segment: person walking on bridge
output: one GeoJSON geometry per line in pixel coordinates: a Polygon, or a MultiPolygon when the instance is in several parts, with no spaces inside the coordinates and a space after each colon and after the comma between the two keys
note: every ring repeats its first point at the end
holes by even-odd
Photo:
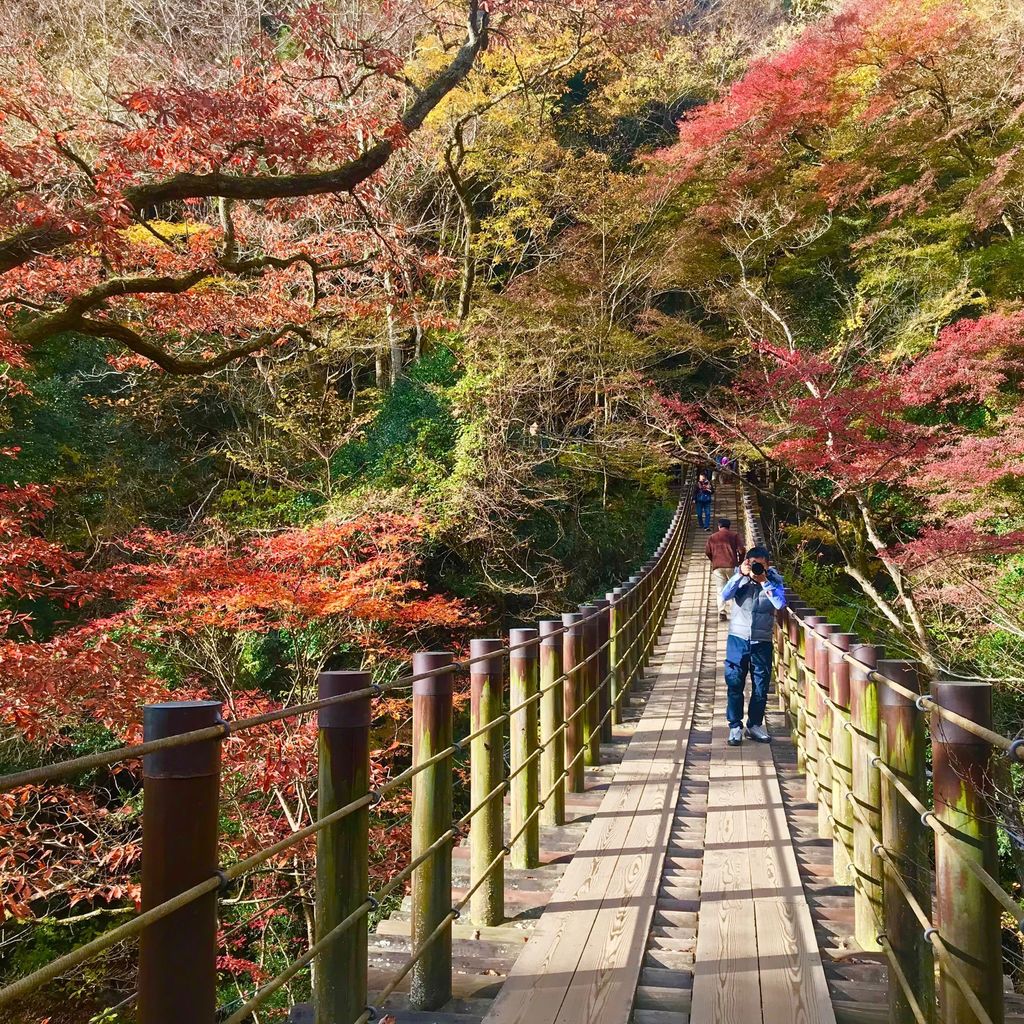
{"type": "Polygon", "coordinates": [[[786,607],[783,577],[771,566],[769,550],[762,546],[754,546],[747,551],[745,558],[721,592],[721,600],[734,602],[730,623],[725,660],[725,677],[727,685],[727,715],[730,728],[728,742],[731,746],[740,745],[744,736],[759,742],[771,742],[763,723],[772,670],[775,612],[786,607]],[[751,676],[751,691],[747,709],[746,728],[743,730],[743,702],[747,675],[751,676]]]}
{"type": "Polygon", "coordinates": [[[707,476],[701,473],[694,492],[694,499],[697,515],[698,525],[706,530],[710,530],[714,489],[707,476]]]}
{"type": "Polygon", "coordinates": [[[718,530],[709,537],[706,544],[705,553],[711,564],[712,575],[715,585],[719,616],[722,621],[727,619],[732,607],[731,603],[722,599],[722,591],[744,558],[744,549],[742,540],[731,528],[731,520],[722,517],[718,522],[718,530]]]}

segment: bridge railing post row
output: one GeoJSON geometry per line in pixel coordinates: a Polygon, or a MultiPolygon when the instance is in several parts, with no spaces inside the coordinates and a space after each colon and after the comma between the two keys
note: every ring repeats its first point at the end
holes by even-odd
{"type": "Polygon", "coordinates": [[[832,798],[832,712],[830,690],[831,672],[828,639],[840,631],[840,625],[831,623],[821,623],[816,626],[813,697],[815,705],[816,744],[817,832],[819,838],[832,839],[833,833],[831,802],[832,798]]]}
{"type": "Polygon", "coordinates": [[[610,653],[609,643],[610,635],[609,611],[611,602],[606,598],[600,598],[592,602],[600,611],[596,621],[596,640],[599,653],[596,659],[596,674],[599,691],[598,701],[594,702],[598,705],[599,733],[599,742],[609,743],[613,740],[611,708],[610,653]]]}
{"type": "MultiPolygon", "coordinates": [[[[369,694],[360,700],[327,706],[318,710],[318,777],[317,806],[318,820],[323,820],[370,792],[370,738],[371,708],[369,694]]],[[[366,902],[368,891],[369,808],[365,806],[321,829],[317,834],[316,873],[316,942],[321,940],[366,902]]],[[[318,1024],[355,1020],[367,1004],[367,931],[365,927],[350,928],[320,953],[314,973],[314,1001],[318,1024]]],[[[369,671],[321,672],[318,678],[318,699],[323,700],[370,688],[372,681],[369,671]]]]}
{"type": "MultiPolygon", "coordinates": [[[[435,936],[452,914],[452,848],[450,843],[442,846],[415,869],[412,875],[412,913],[411,944],[415,950],[434,937],[422,950],[412,969],[410,1003],[416,1010],[436,1010],[449,1001],[452,991],[452,943],[450,926],[435,936]]],[[[453,670],[416,679],[413,684],[413,766],[422,765],[451,745],[453,738],[453,670]]],[[[453,813],[453,762],[450,754],[418,772],[412,780],[412,856],[414,860],[426,851],[451,828],[453,813]]],[[[419,652],[413,657],[413,675],[418,676],[452,665],[452,655],[447,652],[419,652]]]]}
{"type": "Polygon", "coordinates": [[[504,644],[500,638],[481,638],[470,641],[471,668],[470,673],[471,704],[470,730],[474,737],[470,742],[471,807],[481,807],[470,822],[470,887],[481,884],[471,897],[471,920],[479,926],[496,926],[504,921],[504,861],[500,857],[504,844],[504,790],[505,776],[503,714],[504,689],[504,644]]]}
{"type": "MultiPolygon", "coordinates": [[[[936,926],[951,963],[939,956],[938,985],[939,1016],[943,1024],[958,1024],[976,1016],[954,976],[953,968],[958,969],[994,1024],[1003,1022],[1004,1012],[1000,909],[992,894],[964,862],[973,861],[997,879],[996,825],[991,806],[992,784],[989,763],[992,748],[989,743],[943,717],[937,710],[931,717],[932,764],[935,816],[942,831],[935,839],[936,926]]],[[[936,681],[931,684],[931,695],[939,709],[946,709],[990,730],[992,723],[992,687],[988,683],[936,681]]]]}
{"type": "Polygon", "coordinates": [[[535,813],[539,798],[539,769],[538,710],[536,697],[538,692],[538,630],[531,628],[518,628],[510,631],[510,647],[514,648],[510,654],[510,706],[520,708],[513,713],[510,723],[510,773],[512,777],[510,797],[510,826],[513,837],[511,863],[514,868],[533,868],[539,866],[539,814],[535,813]]]}
{"type": "MultiPolygon", "coordinates": [[[[218,825],[220,786],[221,740],[215,739],[146,754],[143,760],[143,823],[141,900],[145,912],[211,878],[218,872],[218,825]]],[[[178,1024],[182,1021],[210,1024],[216,1019],[218,893],[214,890],[144,929],[140,938],[138,968],[139,1024],[178,1024]]],[[[223,706],[218,700],[153,704],[144,707],[144,740],[157,740],[218,724],[223,706]]]]}
{"type": "Polygon", "coordinates": [[[826,621],[821,616],[811,615],[805,617],[802,621],[804,647],[801,666],[803,677],[803,723],[802,734],[806,780],[806,797],[809,802],[816,803],[818,790],[817,781],[817,682],[815,674],[816,660],[816,637],[815,628],[826,621]]]}
{"type": "Polygon", "coordinates": [[[551,827],[565,824],[565,786],[559,783],[565,768],[565,741],[561,733],[564,720],[564,682],[560,678],[563,674],[561,620],[540,620],[538,624],[539,646],[539,685],[542,693],[540,713],[540,727],[542,751],[540,762],[540,788],[542,793],[548,795],[540,815],[540,822],[551,827]]]}
{"type": "Polygon", "coordinates": [[[583,748],[583,713],[579,711],[583,704],[584,697],[582,673],[579,667],[583,659],[584,636],[581,622],[582,616],[578,613],[563,613],[562,618],[563,636],[564,709],[565,730],[564,734],[565,760],[567,775],[565,782],[565,793],[583,793],[585,786],[584,766],[579,753],[583,748]]]}
{"type": "MultiPolygon", "coordinates": [[[[923,912],[930,917],[931,905],[930,832],[917,809],[899,792],[892,775],[923,805],[926,799],[926,719],[909,697],[883,682],[878,685],[879,721],[879,757],[884,770],[881,779],[881,828],[879,833],[886,855],[882,865],[883,920],[885,941],[897,961],[920,1010],[934,1022],[935,1000],[933,950],[893,873],[897,870],[923,912]]],[[[909,661],[879,660],[877,672],[920,695],[925,677],[923,665],[909,661]]],[[[891,1024],[915,1024],[917,1016],[901,984],[889,983],[889,1015],[891,1024]]]]}
{"type": "Polygon", "coordinates": [[[835,880],[841,884],[853,884],[853,833],[855,818],[847,794],[852,792],[852,728],[850,712],[850,667],[844,656],[859,641],[854,633],[835,633],[830,638],[831,643],[827,646],[828,660],[829,692],[832,703],[831,772],[831,807],[834,843],[833,852],[833,869],[835,880]]]}
{"type": "Polygon", "coordinates": [[[879,925],[884,919],[882,901],[882,866],[872,833],[880,836],[881,822],[880,773],[876,763],[879,753],[879,716],[877,686],[870,672],[884,655],[882,649],[873,645],[861,644],[852,648],[850,654],[856,661],[850,666],[850,702],[852,733],[852,761],[853,791],[851,797],[857,822],[854,829],[854,883],[855,939],[865,951],[881,951],[878,941],[879,925]]]}

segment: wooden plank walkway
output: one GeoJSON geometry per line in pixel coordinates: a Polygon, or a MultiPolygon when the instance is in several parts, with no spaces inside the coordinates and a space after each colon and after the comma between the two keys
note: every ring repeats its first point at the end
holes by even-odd
{"type": "MultiPolygon", "coordinates": [[[[798,868],[770,746],[747,742],[738,748],[728,748],[723,665],[727,627],[717,619],[703,549],[707,534],[694,528],[689,539],[687,557],[653,670],[654,682],[642,719],[587,833],[485,1019],[486,1024],[729,1024],[736,1022],[834,1024],[835,1019],[798,868]]],[[[732,488],[721,488],[719,500],[736,501],[732,488]]]]}
{"type": "Polygon", "coordinates": [[[663,635],[660,661],[644,713],[593,823],[485,1020],[489,1024],[572,1024],[576,1022],[625,1022],[629,1017],[682,778],[698,676],[704,652],[703,636],[709,581],[702,564],[704,535],[691,535],[688,553],[663,635]]]}
{"type": "Polygon", "coordinates": [[[727,746],[726,691],[723,668],[728,629],[724,622],[717,631],[717,675],[707,811],[706,833],[690,1024],[716,1024],[735,1021],[773,1023],[784,1020],[799,1024],[834,1024],[835,1019],[789,828],[770,745],[746,741],[739,747],[727,746]]]}

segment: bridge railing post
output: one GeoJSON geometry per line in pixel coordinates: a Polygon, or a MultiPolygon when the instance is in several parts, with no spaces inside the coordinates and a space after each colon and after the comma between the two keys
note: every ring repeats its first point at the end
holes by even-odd
{"type": "MultiPolygon", "coordinates": [[[[151,909],[214,876],[218,868],[218,828],[221,743],[219,738],[147,754],[143,760],[142,911],[151,909]]],[[[139,1016],[140,1024],[178,1024],[182,1021],[212,1024],[216,1017],[217,893],[211,892],[148,927],[141,933],[138,966],[139,1016]]],[[[151,741],[218,724],[223,706],[218,700],[153,704],[144,707],[144,740],[151,741]]]]}
{"type": "MultiPolygon", "coordinates": [[[[931,833],[918,812],[902,795],[886,772],[881,773],[881,840],[887,854],[882,866],[884,931],[887,943],[928,1021],[934,1020],[935,1001],[933,952],[931,944],[926,940],[920,924],[892,873],[897,870],[927,917],[931,917],[931,884],[930,855],[931,833]]],[[[926,717],[918,711],[914,701],[883,682],[878,685],[879,721],[879,754],[882,764],[923,804],[926,798],[926,717]]],[[[914,693],[921,693],[925,674],[919,662],[884,660],[878,662],[877,671],[914,693]]],[[[916,1016],[901,984],[892,978],[888,986],[890,1024],[915,1024],[916,1016]]]]}
{"type": "Polygon", "coordinates": [[[610,602],[609,611],[609,659],[611,674],[611,689],[610,698],[612,706],[611,722],[619,725],[622,721],[622,703],[626,699],[625,688],[625,675],[623,659],[625,635],[622,630],[625,614],[624,589],[618,586],[606,596],[610,602]]]}
{"type": "Polygon", "coordinates": [[[792,742],[796,751],[796,766],[798,771],[803,774],[806,770],[803,745],[804,716],[802,708],[801,673],[803,635],[802,617],[810,612],[802,603],[793,602],[787,610],[787,621],[789,658],[787,667],[790,729],[792,742]]]}
{"type": "Polygon", "coordinates": [[[547,796],[539,818],[543,825],[558,826],[565,824],[565,786],[559,781],[565,769],[565,742],[561,732],[564,720],[564,681],[559,681],[562,674],[562,655],[561,620],[542,620],[538,622],[539,646],[539,686],[542,693],[540,712],[540,734],[542,749],[540,761],[540,791],[547,796]]]}
{"type": "MultiPolygon", "coordinates": [[[[970,859],[997,879],[996,825],[991,805],[992,783],[989,764],[992,748],[987,742],[934,712],[931,717],[932,763],[935,815],[943,831],[935,840],[936,925],[949,956],[995,1024],[1002,1024],[1004,1011],[1000,907],[985,885],[964,863],[970,859]]],[[[937,705],[989,729],[992,725],[992,685],[987,683],[938,681],[931,684],[931,696],[937,705]]],[[[956,1024],[976,1018],[944,959],[940,956],[938,976],[940,1020],[945,1024],[956,1024]]]]}
{"type": "Polygon", "coordinates": [[[580,605],[579,612],[582,618],[583,638],[583,656],[586,663],[580,672],[583,683],[583,698],[588,701],[586,709],[581,716],[583,720],[583,740],[585,751],[583,761],[588,766],[596,766],[600,764],[600,739],[598,698],[594,696],[597,690],[597,677],[598,659],[596,654],[598,630],[597,623],[597,606],[593,604],[580,605]]]}
{"type": "Polygon", "coordinates": [[[851,647],[850,655],[858,661],[850,666],[850,700],[852,736],[853,801],[856,805],[854,831],[854,879],[855,939],[865,951],[880,951],[878,940],[879,922],[883,921],[882,892],[882,865],[875,849],[874,835],[880,835],[880,775],[876,761],[879,754],[879,718],[877,686],[870,673],[884,655],[881,649],[872,645],[863,644],[851,647]],[[861,816],[869,827],[863,827],[861,816]]]}
{"type": "Polygon", "coordinates": [[[609,647],[610,632],[609,611],[611,603],[606,597],[593,601],[600,613],[596,621],[596,639],[597,647],[600,652],[595,660],[597,682],[599,689],[599,695],[597,700],[599,727],[599,742],[609,743],[613,740],[612,725],[612,717],[609,713],[611,705],[610,654],[609,647]]]}
{"type": "Polygon", "coordinates": [[[583,659],[583,627],[580,623],[582,616],[578,613],[564,613],[562,617],[563,633],[563,671],[566,677],[564,683],[565,759],[567,774],[565,786],[566,793],[582,793],[585,788],[585,777],[582,756],[577,756],[583,748],[583,712],[579,711],[583,704],[584,696],[584,683],[579,666],[583,659]]]}
{"type": "MultiPolygon", "coordinates": [[[[413,766],[420,766],[450,746],[453,739],[453,669],[413,681],[412,758],[413,766]]],[[[412,779],[412,856],[414,860],[427,851],[451,827],[453,814],[453,763],[450,754],[418,772],[412,779]]],[[[452,857],[450,844],[444,844],[412,872],[412,947],[417,950],[441,926],[452,910],[452,857]]],[[[428,944],[412,968],[410,1002],[416,1010],[436,1010],[451,999],[452,943],[450,926],[428,944]]],[[[450,666],[453,658],[449,652],[419,652],[413,656],[413,675],[417,676],[450,666]]]]}
{"type": "Polygon", "coordinates": [[[477,735],[470,741],[470,769],[471,807],[482,805],[470,822],[470,887],[480,884],[471,897],[471,920],[480,926],[497,926],[504,920],[504,861],[499,859],[504,843],[504,793],[500,788],[504,780],[504,731],[501,724],[504,694],[504,644],[499,638],[470,640],[470,681],[471,695],[470,732],[476,734],[491,724],[490,729],[477,735]]]}
{"type": "Polygon", "coordinates": [[[828,639],[840,630],[839,624],[821,623],[816,628],[814,671],[815,675],[813,697],[815,701],[817,810],[818,821],[817,832],[819,838],[831,839],[833,835],[831,804],[832,794],[832,724],[833,716],[830,701],[830,661],[828,639]]]}
{"type": "MultiPolygon", "coordinates": [[[[322,708],[318,711],[318,770],[317,815],[321,821],[352,802],[366,796],[370,787],[370,696],[322,708]]],[[[369,807],[364,807],[317,832],[316,877],[316,941],[322,940],[366,901],[368,890],[369,807]]],[[[317,1024],[356,1019],[367,1003],[367,928],[354,926],[330,943],[319,956],[314,977],[317,1024]]],[[[321,672],[318,678],[318,699],[325,700],[371,687],[371,673],[359,671],[321,672]]]]}
{"type": "Polygon", "coordinates": [[[789,696],[788,692],[790,651],[787,641],[788,637],[789,603],[794,599],[792,591],[788,586],[785,590],[787,607],[777,612],[775,618],[773,651],[774,661],[773,677],[776,690],[778,710],[785,713],[788,720],[789,696]]]}
{"type": "Polygon", "coordinates": [[[628,595],[630,624],[628,632],[629,646],[627,656],[627,693],[632,692],[641,674],[640,657],[640,650],[643,610],[643,605],[641,579],[640,575],[633,575],[628,578],[627,584],[629,588],[628,595]]]}
{"type": "Polygon", "coordinates": [[[825,621],[821,616],[811,615],[805,617],[802,622],[803,641],[804,649],[802,655],[803,724],[801,731],[806,777],[806,797],[809,802],[817,802],[817,683],[815,675],[816,653],[816,640],[815,627],[825,621]]]}
{"type": "Polygon", "coordinates": [[[531,702],[513,713],[510,722],[510,773],[512,777],[510,797],[510,824],[512,835],[517,836],[512,843],[511,863],[514,868],[531,868],[539,866],[539,820],[536,811],[539,798],[538,707],[536,698],[538,691],[538,630],[531,628],[518,628],[510,631],[510,647],[515,649],[510,652],[510,704],[515,707],[527,701],[531,702]]]}
{"type": "Polygon", "coordinates": [[[855,820],[853,809],[847,795],[852,792],[852,727],[850,715],[850,682],[849,665],[844,656],[858,641],[856,635],[849,633],[835,633],[830,638],[831,644],[828,648],[828,660],[829,691],[832,704],[831,769],[831,808],[834,837],[833,856],[833,871],[836,881],[842,884],[853,884],[853,831],[855,820]]]}
{"type": "Polygon", "coordinates": [[[653,561],[648,561],[643,565],[644,610],[641,615],[643,634],[641,646],[641,663],[643,669],[649,665],[657,628],[656,617],[656,579],[653,561]]]}

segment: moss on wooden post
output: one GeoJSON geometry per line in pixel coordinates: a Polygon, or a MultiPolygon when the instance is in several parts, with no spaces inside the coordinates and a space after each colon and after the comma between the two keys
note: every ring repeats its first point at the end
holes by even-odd
{"type": "Polygon", "coordinates": [[[623,658],[625,647],[622,629],[625,617],[625,605],[624,598],[626,591],[622,588],[616,588],[607,595],[610,602],[609,613],[609,661],[612,677],[611,682],[612,724],[622,723],[622,704],[626,700],[625,685],[625,674],[623,658]]]}
{"type": "MultiPolygon", "coordinates": [[[[883,772],[881,783],[881,839],[889,857],[926,915],[931,917],[931,873],[929,866],[932,833],[918,813],[883,772]]],[[[880,760],[923,804],[926,799],[926,721],[914,702],[884,683],[878,683],[880,760]]],[[[894,866],[888,859],[883,861],[884,930],[886,939],[928,1020],[934,1020],[935,998],[933,949],[897,882],[893,878],[894,866]]],[[[878,673],[917,693],[922,693],[923,667],[917,662],[884,660],[877,663],[878,673]]],[[[898,980],[892,977],[888,988],[889,1017],[891,1024],[915,1024],[915,1014],[898,980]]]]}
{"type": "Polygon", "coordinates": [[[596,659],[596,675],[599,694],[596,702],[598,706],[599,742],[609,743],[613,740],[611,706],[610,653],[609,649],[610,631],[609,612],[611,601],[605,597],[592,602],[599,610],[596,626],[597,635],[596,640],[599,653],[596,659]]]}
{"type": "Polygon", "coordinates": [[[600,764],[600,744],[598,690],[598,659],[596,655],[598,630],[598,609],[596,605],[586,604],[578,608],[582,618],[584,644],[583,649],[583,657],[586,663],[581,672],[584,699],[588,701],[585,712],[581,716],[583,723],[584,763],[588,766],[596,766],[600,764]]]}
{"type": "Polygon", "coordinates": [[[559,826],[565,823],[565,787],[559,781],[565,768],[565,742],[560,730],[564,721],[564,682],[559,680],[562,674],[562,624],[560,620],[542,620],[538,623],[539,645],[539,686],[542,693],[540,712],[540,737],[543,750],[540,759],[540,792],[548,795],[540,816],[541,823],[550,826],[559,826]]]}
{"type": "Polygon", "coordinates": [[[879,752],[878,740],[879,720],[877,686],[869,677],[869,671],[883,655],[882,650],[871,645],[862,644],[852,647],[850,654],[869,669],[851,663],[850,678],[850,700],[852,735],[853,800],[870,827],[870,831],[855,817],[854,831],[855,913],[855,938],[863,949],[877,952],[881,948],[877,940],[883,918],[881,881],[882,873],[881,861],[874,850],[874,840],[871,834],[880,835],[880,775],[875,762],[879,752]]]}
{"type": "Polygon", "coordinates": [[[797,754],[796,761],[797,770],[803,774],[806,770],[803,746],[803,735],[804,721],[802,707],[803,700],[801,688],[802,636],[802,617],[811,611],[801,603],[794,603],[788,610],[787,622],[789,657],[787,666],[791,738],[797,754]]]}
{"type": "MultiPolygon", "coordinates": [[[[510,722],[510,775],[515,775],[511,782],[510,801],[510,827],[513,836],[521,832],[512,844],[511,863],[514,868],[531,868],[539,866],[539,818],[535,812],[539,800],[538,700],[533,701],[513,713],[510,722]]],[[[510,686],[510,704],[514,707],[538,695],[538,630],[530,628],[519,628],[510,631],[510,647],[517,648],[511,651],[509,668],[510,686]]]]}
{"type": "Polygon", "coordinates": [[[815,688],[813,692],[815,707],[817,760],[816,764],[817,802],[817,833],[820,838],[829,839],[833,838],[832,809],[832,771],[831,752],[833,716],[831,706],[826,698],[830,698],[830,659],[827,639],[840,630],[839,624],[821,623],[815,627],[815,688]]]}
{"type": "Polygon", "coordinates": [[[855,820],[853,808],[846,794],[852,793],[852,728],[850,718],[850,684],[849,665],[843,655],[859,641],[853,633],[835,633],[830,638],[832,645],[829,649],[829,692],[833,704],[831,745],[832,773],[831,809],[834,834],[833,871],[836,881],[842,884],[853,884],[853,832],[855,820]]]}
{"type": "Polygon", "coordinates": [[[803,643],[804,647],[801,661],[803,702],[803,720],[801,731],[806,777],[806,799],[811,802],[817,802],[817,684],[815,674],[816,646],[814,628],[825,621],[821,616],[811,615],[805,617],[802,622],[803,643]]]}
{"type": "Polygon", "coordinates": [[[489,794],[493,794],[470,821],[470,881],[473,886],[487,873],[487,878],[471,897],[471,920],[481,926],[498,926],[504,919],[504,860],[497,860],[504,844],[504,792],[496,791],[504,781],[504,731],[499,720],[503,712],[504,684],[504,645],[501,639],[472,639],[470,645],[470,657],[475,661],[470,667],[471,704],[470,731],[475,734],[490,723],[495,723],[490,730],[474,737],[470,746],[471,807],[477,807],[489,794]]]}
{"type": "MultiPolygon", "coordinates": [[[[453,737],[453,671],[449,671],[413,681],[413,765],[420,765],[451,746],[453,737]]],[[[451,828],[453,813],[453,763],[450,754],[419,772],[412,781],[412,858],[417,858],[451,828]]],[[[445,844],[412,872],[412,948],[417,948],[440,926],[452,908],[452,863],[451,844],[445,844]]],[[[452,943],[450,926],[422,952],[411,972],[410,1002],[416,1010],[436,1010],[451,999],[452,943]]],[[[448,652],[420,652],[413,656],[413,676],[451,666],[452,658],[448,652]]]]}
{"type": "MultiPolygon", "coordinates": [[[[933,786],[936,816],[946,833],[935,840],[936,921],[941,938],[970,987],[995,1024],[1002,1024],[1004,1011],[1000,907],[986,887],[963,862],[970,859],[998,878],[995,821],[991,806],[992,783],[989,768],[991,746],[967,731],[933,712],[931,720],[933,786]]],[[[930,694],[938,705],[988,728],[992,727],[992,687],[988,683],[933,681],[930,694]]],[[[973,1011],[940,958],[938,978],[940,1020],[945,1024],[973,1020],[973,1011]]]]}
{"type": "Polygon", "coordinates": [[[578,668],[583,658],[583,627],[580,621],[582,617],[579,613],[564,613],[562,617],[563,631],[563,670],[566,676],[564,687],[565,757],[567,775],[565,787],[566,793],[579,793],[585,790],[585,775],[582,757],[577,755],[583,748],[583,712],[579,711],[584,700],[582,674],[578,668]]]}
{"type": "MultiPolygon", "coordinates": [[[[321,708],[318,713],[318,818],[322,819],[369,793],[371,707],[369,695],[357,700],[321,708]]],[[[318,942],[364,903],[368,893],[368,849],[369,809],[365,807],[317,832],[316,935],[318,942]]],[[[318,1024],[357,1018],[367,1003],[367,928],[360,922],[332,942],[318,957],[315,973],[315,1005],[318,1024]]],[[[318,678],[318,699],[322,700],[370,688],[372,680],[369,672],[322,672],[318,678]]]]}

